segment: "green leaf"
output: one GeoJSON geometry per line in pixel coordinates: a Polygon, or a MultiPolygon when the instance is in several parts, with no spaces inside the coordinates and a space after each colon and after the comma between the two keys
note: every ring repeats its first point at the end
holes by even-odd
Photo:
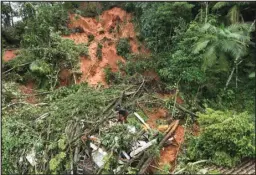
{"type": "Polygon", "coordinates": [[[206,47],[210,41],[211,40],[207,40],[197,43],[195,48],[193,52],[193,53],[198,54],[199,52],[205,48],[206,48],[206,47]]]}
{"type": "Polygon", "coordinates": [[[249,74],[249,78],[255,78],[255,72],[253,72],[249,74]]]}

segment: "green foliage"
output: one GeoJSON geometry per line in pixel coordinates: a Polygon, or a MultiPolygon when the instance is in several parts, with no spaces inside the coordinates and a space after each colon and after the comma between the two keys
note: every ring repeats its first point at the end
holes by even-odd
{"type": "MultiPolygon", "coordinates": [[[[129,125],[133,126],[138,130],[144,129],[143,128],[143,126],[139,120],[135,115],[136,114],[131,113],[133,114],[130,114],[127,118],[127,122],[128,120],[129,125]]],[[[145,115],[143,111],[136,111],[146,123],[147,120],[149,118],[145,115]]]]}
{"type": "Polygon", "coordinates": [[[90,34],[89,36],[88,34],[88,41],[89,43],[93,41],[94,39],[94,35],[90,34]]]}
{"type": "Polygon", "coordinates": [[[25,23],[20,21],[16,23],[14,24],[16,25],[7,27],[2,27],[2,38],[4,42],[2,46],[5,48],[8,47],[19,47],[21,39],[22,39],[22,34],[24,33],[25,23]]]}
{"type": "MultiPolygon", "coordinates": [[[[223,16],[225,15],[226,18],[228,23],[231,24],[242,22],[244,20],[242,15],[242,11],[249,6],[254,5],[249,3],[251,2],[218,2],[213,6],[212,10],[214,11],[218,11],[217,10],[222,12],[223,16]]],[[[254,9],[251,9],[248,11],[252,10],[254,9]]]]}
{"type": "MultiPolygon", "coordinates": [[[[23,162],[21,167],[17,157],[25,159],[25,155],[30,151],[32,147],[36,146],[36,157],[40,165],[44,164],[46,161],[46,166],[45,170],[42,166],[38,166],[38,171],[42,171],[45,173],[49,174],[47,167],[51,167],[52,172],[60,173],[69,157],[60,152],[62,152],[67,143],[66,137],[63,134],[67,125],[72,118],[83,119],[85,120],[85,127],[92,130],[94,126],[92,123],[96,123],[102,119],[101,111],[109,104],[109,100],[118,97],[123,90],[124,86],[111,89],[96,90],[87,86],[86,84],[82,84],[69,87],[60,88],[47,95],[48,96],[41,100],[49,104],[44,106],[29,104],[17,104],[11,107],[4,109],[2,113],[2,120],[3,144],[2,148],[3,162],[3,172],[6,174],[10,174],[35,173],[35,169],[23,162]],[[40,120],[36,120],[45,113],[49,113],[49,116],[40,120]],[[41,156],[42,150],[43,150],[46,157],[41,156]],[[55,156],[51,158],[52,154],[55,156]]],[[[8,89],[13,97],[15,97],[19,95],[15,88],[18,87],[13,84],[7,84],[3,86],[8,89]]],[[[6,100],[7,93],[5,93],[4,95],[6,100]]],[[[68,150],[67,155],[71,154],[68,150]]]]}
{"type": "Polygon", "coordinates": [[[37,8],[37,12],[35,16],[31,17],[26,20],[27,24],[24,35],[23,34],[22,45],[24,47],[30,47],[43,46],[41,45],[47,46],[51,40],[51,31],[55,32],[59,31],[63,32],[67,29],[66,28],[68,18],[68,14],[66,10],[63,8],[62,4],[56,3],[55,2],[52,6],[46,3],[41,3],[37,8]]]}
{"type": "Polygon", "coordinates": [[[54,90],[54,92],[46,96],[46,100],[52,101],[56,101],[64,98],[71,94],[75,94],[76,93],[81,89],[87,87],[87,84],[85,83],[80,83],[82,84],[77,85],[79,84],[74,84],[68,87],[63,86],[59,88],[54,90]]]}
{"type": "Polygon", "coordinates": [[[104,145],[107,149],[116,148],[118,152],[122,150],[126,150],[130,148],[130,144],[132,143],[133,139],[135,136],[135,134],[130,133],[128,128],[126,124],[119,124],[110,128],[106,131],[102,133],[101,138],[100,137],[102,145],[104,145]]]}
{"type": "Polygon", "coordinates": [[[102,11],[102,7],[99,2],[82,2],[80,5],[79,10],[81,11],[81,15],[85,17],[95,17],[101,14],[102,11]]]}
{"type": "Polygon", "coordinates": [[[37,60],[33,61],[30,65],[30,69],[32,72],[40,74],[45,75],[49,73],[50,73],[50,67],[45,61],[41,60],[37,60]]]}
{"type": "Polygon", "coordinates": [[[229,54],[234,60],[238,57],[239,58],[243,57],[247,55],[248,51],[247,45],[250,44],[250,26],[246,24],[240,24],[232,25],[224,29],[216,27],[210,24],[206,24],[198,31],[200,35],[198,42],[196,43],[194,53],[199,53],[199,52],[204,50],[204,61],[202,67],[203,70],[206,70],[207,67],[210,67],[216,64],[216,60],[220,57],[225,58],[223,59],[227,59],[229,58],[223,54],[229,54]]]}
{"type": "Polygon", "coordinates": [[[163,170],[158,170],[154,173],[157,174],[169,174],[170,168],[171,170],[171,165],[169,164],[164,164],[161,169],[163,170]]]}
{"type": "Polygon", "coordinates": [[[111,80],[115,77],[113,77],[113,73],[110,67],[108,66],[109,67],[104,68],[105,78],[108,84],[109,82],[110,84],[111,80]]]}
{"type": "Polygon", "coordinates": [[[156,65],[152,57],[151,56],[147,56],[143,54],[132,54],[130,55],[129,56],[129,60],[124,64],[120,62],[119,64],[119,68],[123,71],[125,71],[128,75],[132,75],[136,73],[142,73],[148,70],[152,70],[156,69],[156,65]]]}
{"type": "Polygon", "coordinates": [[[58,147],[62,150],[64,150],[66,146],[66,140],[64,136],[62,137],[64,138],[59,139],[58,142],[58,147]]]}
{"type": "MultiPolygon", "coordinates": [[[[78,64],[79,56],[83,55],[87,55],[88,51],[87,46],[82,44],[78,45],[75,45],[74,41],[68,39],[64,39],[57,33],[51,33],[51,39],[49,42],[47,47],[42,46],[33,48],[23,49],[20,50],[20,54],[14,59],[4,64],[4,67],[18,67],[13,70],[21,75],[29,73],[33,77],[33,79],[37,80],[38,86],[42,86],[43,81],[45,81],[45,88],[52,88],[56,80],[56,75],[58,71],[64,68],[74,69],[78,64]],[[17,66],[28,63],[30,64],[21,67],[17,66]],[[63,66],[63,62],[65,65],[67,66],[63,66]]],[[[27,77],[30,78],[32,77],[27,77]]]]}
{"type": "MultiPolygon", "coordinates": [[[[206,82],[206,75],[200,68],[201,63],[202,65],[202,60],[201,56],[196,54],[192,53],[192,48],[187,46],[192,46],[194,42],[198,40],[197,32],[200,28],[197,23],[191,23],[186,31],[181,30],[181,31],[177,29],[176,34],[178,35],[172,38],[179,41],[175,47],[173,53],[168,52],[156,54],[155,59],[157,59],[158,69],[159,74],[161,79],[172,84],[176,83],[180,78],[181,87],[183,88],[182,84],[186,84],[186,88],[195,87],[206,82]],[[191,86],[187,86],[187,84],[191,84],[191,86]]],[[[192,89],[186,89],[190,91],[192,89]]]]}
{"type": "Polygon", "coordinates": [[[141,31],[146,41],[149,48],[156,52],[170,50],[172,41],[171,39],[173,35],[174,29],[181,21],[188,22],[191,20],[192,15],[191,10],[193,7],[193,5],[186,2],[165,2],[163,3],[155,3],[149,4],[142,8],[143,13],[140,18],[140,25],[141,31]]]}
{"type": "Polygon", "coordinates": [[[108,66],[104,68],[105,78],[105,79],[108,84],[111,83],[117,84],[121,82],[122,78],[121,72],[113,72],[111,68],[111,67],[108,66]]]}
{"type": "Polygon", "coordinates": [[[254,89],[255,89],[254,83],[250,83],[250,79],[249,81],[246,76],[242,78],[248,82],[242,85],[241,85],[237,88],[230,88],[226,90],[221,89],[216,92],[215,95],[215,99],[205,99],[203,100],[205,104],[212,108],[221,110],[230,109],[239,112],[247,111],[250,115],[255,113],[255,108],[254,104],[255,98],[255,93],[254,89]]]}
{"type": "Polygon", "coordinates": [[[157,158],[155,159],[160,158],[160,150],[161,150],[157,144],[155,144],[153,145],[144,152],[151,157],[155,158],[157,158]]]}
{"type": "Polygon", "coordinates": [[[96,51],[96,55],[99,60],[102,60],[102,44],[98,43],[97,50],[96,51]]]}
{"type": "Polygon", "coordinates": [[[56,170],[60,169],[59,168],[59,166],[62,161],[66,156],[66,153],[64,152],[60,152],[60,153],[55,156],[55,157],[51,159],[49,163],[50,169],[51,171],[56,173],[56,170]]]}
{"type": "Polygon", "coordinates": [[[176,167],[175,174],[182,174],[180,173],[185,174],[205,174],[209,173],[207,168],[202,168],[205,167],[201,164],[207,162],[204,160],[200,160],[196,162],[191,162],[187,163],[183,162],[176,167]]]}
{"type": "Polygon", "coordinates": [[[249,61],[252,56],[248,56],[249,52],[248,46],[250,43],[249,31],[250,31],[248,24],[238,24],[225,27],[219,27],[207,23],[202,25],[201,23],[192,22],[186,31],[181,31],[177,28],[176,34],[173,38],[178,41],[179,41],[171,53],[169,52],[156,54],[155,59],[157,62],[157,69],[161,79],[171,84],[176,83],[180,78],[180,85],[182,90],[187,92],[195,91],[192,93],[197,93],[198,87],[203,87],[202,95],[206,96],[218,93],[219,89],[224,87],[223,84],[225,84],[229,75],[235,59],[242,60],[242,58],[249,61]],[[187,47],[189,46],[195,46],[193,47],[187,47]]]}
{"type": "Polygon", "coordinates": [[[10,174],[15,173],[19,174],[27,172],[28,173],[33,173],[33,170],[29,169],[29,166],[24,172],[24,168],[19,166],[19,160],[16,156],[25,158],[23,153],[28,153],[34,145],[38,148],[37,143],[41,143],[39,136],[39,132],[43,130],[42,126],[37,125],[38,129],[36,132],[33,127],[34,121],[39,114],[37,113],[41,111],[39,107],[35,107],[31,106],[28,107],[23,105],[17,108],[12,112],[4,110],[2,114],[2,131],[4,135],[3,140],[3,144],[2,148],[3,154],[3,172],[6,174],[10,174]]]}
{"type": "Polygon", "coordinates": [[[1,101],[3,106],[4,106],[11,102],[12,99],[16,96],[22,95],[21,94],[21,93],[19,89],[18,88],[18,84],[14,82],[7,82],[3,81],[2,86],[2,91],[1,98],[2,96],[2,101],[1,101]]]}
{"type": "Polygon", "coordinates": [[[38,4],[39,3],[31,2],[24,2],[26,3],[22,3],[21,6],[20,12],[21,16],[22,17],[24,21],[35,18],[36,12],[36,8],[38,4]]]}
{"type": "MultiPolygon", "coordinates": [[[[66,148],[68,141],[63,132],[67,131],[66,126],[75,121],[83,121],[84,129],[93,130],[103,118],[102,111],[109,105],[112,100],[118,98],[127,86],[120,83],[124,82],[120,72],[113,73],[109,66],[104,70],[107,82],[116,84],[107,89],[96,89],[88,87],[86,83],[55,89],[59,71],[63,69],[69,69],[72,73],[78,70],[79,56],[88,56],[88,50],[87,45],[83,44],[76,45],[72,40],[62,38],[59,33],[67,35],[70,31],[67,27],[68,19],[68,12],[83,16],[95,17],[99,18],[102,11],[114,7],[121,7],[134,15],[133,24],[142,32],[136,31],[136,35],[141,42],[145,39],[147,45],[154,54],[150,56],[139,54],[131,54],[131,48],[128,38],[121,38],[116,45],[117,54],[127,59],[125,64],[118,62],[120,70],[129,76],[134,74],[152,70],[157,71],[160,77],[170,86],[179,81],[179,89],[187,95],[199,102],[219,110],[215,111],[207,108],[205,114],[200,113],[198,118],[201,129],[201,135],[194,137],[189,135],[186,152],[187,156],[182,162],[183,174],[197,174],[201,172],[202,166],[189,162],[202,159],[208,159],[218,165],[233,166],[245,157],[255,157],[255,145],[254,118],[250,115],[255,113],[254,101],[255,94],[254,73],[254,48],[251,44],[250,32],[254,29],[252,24],[242,23],[243,17],[248,18],[256,7],[247,8],[249,3],[229,3],[225,2],[209,3],[209,8],[200,3],[174,2],[152,3],[142,2],[22,2],[18,4],[21,8],[19,13],[6,2],[2,2],[2,47],[21,47],[17,58],[2,64],[4,71],[12,69],[9,73],[4,74],[2,94],[2,138],[3,174],[9,174],[62,173],[64,169],[70,168],[70,157],[72,153],[66,148]],[[23,101],[26,96],[21,94],[18,83],[24,83],[29,80],[34,80],[39,87],[53,90],[46,96],[37,95],[41,103],[34,105],[23,101]],[[235,78],[231,79],[230,88],[224,91],[222,89],[233,67],[238,62],[237,77],[239,87],[235,88],[235,78]],[[30,152],[32,147],[35,151],[38,165],[35,170],[26,160],[26,155],[30,152]],[[14,16],[21,17],[22,21],[12,24],[14,16]],[[222,16],[227,14],[228,22],[222,20],[222,16]],[[204,14],[205,22],[197,20],[204,14]],[[191,23],[192,15],[197,17],[191,23]],[[211,9],[215,11],[218,15],[211,13],[211,9]],[[200,13],[195,12],[201,7],[200,13]],[[46,114],[45,118],[38,119],[46,114]],[[225,26],[230,23],[234,25],[225,26]]],[[[135,135],[128,132],[127,124],[115,126],[100,132],[100,138],[104,146],[110,149],[114,148],[128,150],[131,146],[135,135]]],[[[118,158],[112,153],[109,158],[103,172],[112,173],[113,168],[118,166],[118,158]]],[[[128,118],[128,123],[140,130],[141,124],[132,113],[128,118]]],[[[159,156],[159,148],[156,144],[145,151],[150,156],[159,156]]],[[[102,45],[98,44],[96,53],[98,58],[102,59],[102,45]]],[[[145,105],[147,107],[157,107],[153,97],[146,100],[153,102],[145,105]]],[[[136,169],[129,167],[127,173],[137,173],[136,169]]],[[[94,35],[88,35],[89,44],[94,41],[94,35]]],[[[147,117],[139,110],[139,114],[146,121],[147,117]]],[[[163,166],[164,174],[171,167],[163,166]]],[[[164,135],[160,133],[157,139],[161,140],[164,135]]],[[[143,101],[144,95],[138,102],[143,101]]],[[[37,89],[36,93],[43,92],[37,89]]]]}
{"type": "Polygon", "coordinates": [[[121,38],[118,42],[116,46],[117,54],[125,58],[127,58],[129,53],[131,52],[131,47],[129,43],[129,39],[127,38],[121,38]]]}
{"type": "Polygon", "coordinates": [[[10,27],[13,22],[13,18],[12,16],[14,12],[14,10],[11,5],[10,2],[1,2],[1,18],[3,25],[7,27],[8,27],[9,25],[10,27]]]}
{"type": "Polygon", "coordinates": [[[231,167],[237,164],[242,158],[249,157],[253,157],[255,154],[255,137],[253,121],[253,117],[246,112],[236,114],[232,111],[216,111],[212,109],[207,108],[205,114],[199,113],[199,123],[202,130],[201,134],[197,137],[191,138],[188,145],[188,154],[191,160],[206,159],[211,159],[212,162],[218,165],[227,166],[231,167]]]}

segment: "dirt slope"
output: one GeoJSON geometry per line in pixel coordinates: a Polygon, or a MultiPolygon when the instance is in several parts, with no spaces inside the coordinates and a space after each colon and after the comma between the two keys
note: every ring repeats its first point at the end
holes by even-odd
{"type": "Polygon", "coordinates": [[[105,79],[104,68],[109,65],[113,72],[118,71],[117,61],[125,62],[125,59],[118,55],[117,56],[116,45],[120,38],[128,38],[131,46],[131,53],[137,53],[141,52],[144,53],[148,53],[144,47],[140,45],[140,52],[139,49],[139,42],[137,41],[133,23],[131,22],[132,18],[131,14],[128,13],[120,8],[115,7],[109,10],[103,12],[98,18],[98,20],[94,18],[87,18],[79,16],[80,15],[70,14],[70,21],[68,27],[72,29],[79,28],[82,33],[73,33],[68,36],[62,36],[65,38],[73,39],[76,44],[83,43],[89,44],[89,57],[80,57],[81,64],[81,68],[82,76],[80,81],[86,81],[90,85],[95,85],[99,83],[104,84],[102,85],[107,86],[105,79]],[[102,60],[99,60],[96,55],[98,44],[99,42],[102,46],[102,60]],[[89,39],[88,38],[89,34],[94,36],[94,40],[88,43],[89,39]]]}

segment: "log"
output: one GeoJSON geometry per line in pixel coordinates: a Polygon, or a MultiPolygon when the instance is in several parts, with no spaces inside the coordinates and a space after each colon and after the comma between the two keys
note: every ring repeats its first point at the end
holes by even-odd
{"type": "MultiPolygon", "coordinates": [[[[179,122],[179,120],[176,120],[176,122],[175,120],[172,128],[165,136],[159,144],[159,148],[161,149],[166,141],[174,132],[178,126],[179,122]]],[[[150,165],[154,158],[152,156],[148,158],[143,165],[138,174],[145,174],[146,171],[150,165]]]]}
{"type": "Polygon", "coordinates": [[[176,107],[180,110],[184,111],[184,112],[189,114],[194,117],[198,117],[199,116],[194,113],[190,111],[182,106],[178,104],[176,104],[176,107]]]}
{"type": "Polygon", "coordinates": [[[145,125],[147,129],[151,130],[151,129],[147,123],[145,123],[145,122],[140,116],[138,113],[134,112],[134,115],[145,125]]]}

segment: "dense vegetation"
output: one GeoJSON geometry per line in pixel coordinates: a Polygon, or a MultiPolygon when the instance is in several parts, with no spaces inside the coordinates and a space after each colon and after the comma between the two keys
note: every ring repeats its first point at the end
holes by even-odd
{"type": "MultiPolygon", "coordinates": [[[[3,74],[2,93],[2,156],[3,173],[9,174],[18,173],[63,173],[69,171],[73,152],[71,142],[76,132],[81,132],[72,129],[78,120],[83,119],[83,125],[92,130],[95,125],[102,121],[99,111],[120,95],[130,82],[121,75],[123,71],[129,79],[135,74],[142,74],[147,70],[155,70],[163,83],[169,88],[178,87],[184,99],[186,108],[199,113],[197,120],[201,128],[201,134],[197,137],[189,135],[183,146],[185,150],[178,162],[180,168],[191,164],[187,163],[206,159],[215,164],[230,167],[234,166],[244,158],[255,157],[255,68],[255,34],[256,2],[250,2],[134,2],[88,2],[84,5],[80,2],[19,2],[13,3],[1,2],[2,32],[2,56],[5,49],[18,48],[16,59],[2,63],[3,74]],[[133,22],[136,27],[137,38],[150,49],[151,55],[132,54],[128,38],[119,38],[116,47],[117,53],[127,60],[125,64],[119,63],[120,72],[113,73],[109,67],[105,68],[106,79],[108,83],[114,85],[107,89],[95,89],[88,87],[86,83],[78,84],[56,89],[59,85],[58,78],[59,71],[66,68],[72,70],[70,79],[75,83],[79,70],[78,56],[88,55],[88,46],[84,44],[77,45],[71,40],[62,38],[61,35],[66,35],[72,32],[67,26],[69,20],[68,13],[75,13],[85,17],[96,17],[106,10],[117,6],[133,14],[133,22]],[[31,80],[35,80],[41,104],[31,104],[24,102],[24,96],[18,86],[31,80]],[[42,167],[33,167],[25,160],[25,156],[30,153],[33,146],[36,150],[38,162],[42,167]],[[14,22],[15,17],[20,17],[20,21],[14,22]],[[68,131],[64,135],[62,131],[68,131]]],[[[125,130],[120,126],[111,128],[108,134],[102,135],[103,140],[109,140],[102,145],[110,148],[114,143],[112,133],[125,130]]],[[[102,60],[102,45],[98,43],[96,53],[97,59],[102,60]]],[[[128,134],[123,140],[119,140],[118,144],[126,147],[131,138],[128,134]]],[[[88,44],[94,40],[94,36],[90,34],[88,44]]],[[[112,172],[109,168],[105,168],[105,172],[112,172]]],[[[169,105],[167,101],[164,105],[167,109],[169,105]]],[[[128,172],[137,172],[132,170],[128,172]]]]}

